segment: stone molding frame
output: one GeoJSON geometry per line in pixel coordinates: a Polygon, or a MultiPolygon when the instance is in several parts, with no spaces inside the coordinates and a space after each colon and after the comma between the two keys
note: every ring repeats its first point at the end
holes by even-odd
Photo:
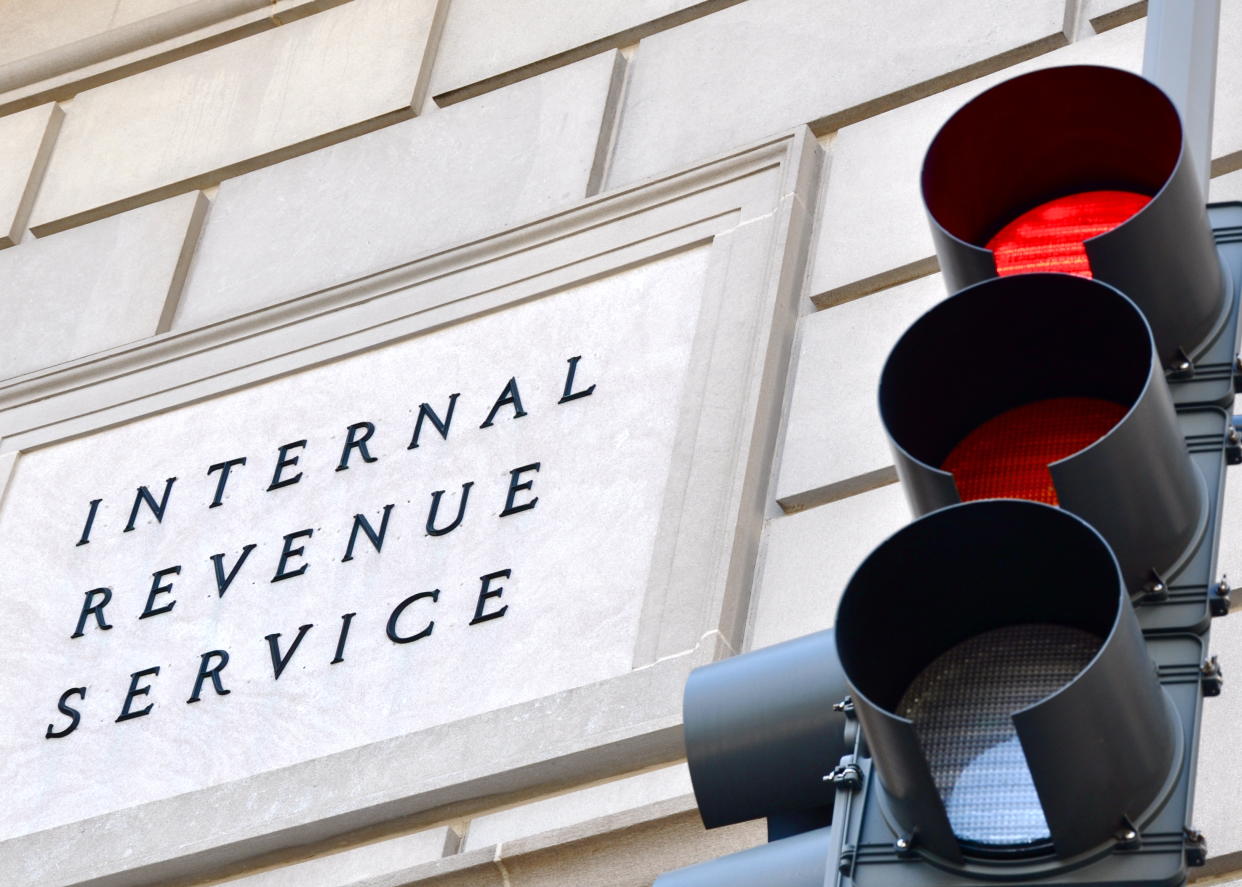
{"type": "Polygon", "coordinates": [[[31,450],[272,379],[433,330],[695,247],[709,247],[708,267],[669,472],[631,669],[619,677],[238,780],[0,842],[0,867],[12,885],[166,885],[220,874],[242,861],[278,857],[289,848],[357,833],[406,831],[483,808],[681,758],[681,691],[689,670],[738,650],[744,629],[797,318],[811,308],[801,294],[821,153],[809,129],[800,128],[678,172],[586,200],[567,210],[364,277],[196,329],[165,334],[0,383],[0,498],[12,461],[31,450]],[[513,734],[534,729],[538,743],[514,743],[513,734]]]}

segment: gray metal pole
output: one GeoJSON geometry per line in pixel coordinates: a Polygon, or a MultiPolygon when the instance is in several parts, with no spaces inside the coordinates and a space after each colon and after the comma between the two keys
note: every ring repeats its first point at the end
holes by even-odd
{"type": "Polygon", "coordinates": [[[1160,87],[1172,98],[1182,117],[1191,160],[1205,199],[1208,193],[1220,8],[1220,0],[1149,0],[1143,75],[1160,87]]]}

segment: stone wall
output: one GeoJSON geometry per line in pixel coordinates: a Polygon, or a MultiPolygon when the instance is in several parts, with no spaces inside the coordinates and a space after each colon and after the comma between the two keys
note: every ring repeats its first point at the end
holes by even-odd
{"type": "MultiPolygon", "coordinates": [[[[165,461],[138,452],[147,440],[184,452],[208,499],[207,464],[259,451],[269,472],[288,403],[331,420],[306,430],[335,446],[351,421],[412,422],[420,401],[464,391],[482,367],[503,380],[547,363],[546,402],[557,401],[567,362],[583,349],[581,384],[599,383],[578,424],[540,417],[532,378],[525,431],[454,474],[485,465],[501,488],[524,460],[546,463],[530,493],[545,497],[535,530],[549,584],[599,563],[617,582],[582,583],[583,614],[546,632],[459,643],[460,667],[529,668],[559,642],[586,662],[489,696],[445,667],[434,716],[390,731],[356,724],[321,742],[247,740],[240,768],[177,769],[219,725],[166,722],[84,722],[84,736],[44,739],[57,699],[23,689],[48,648],[13,643],[0,757],[43,775],[22,789],[0,837],[5,884],[511,887],[648,885],[660,872],[763,842],[763,823],[703,831],[680,752],[679,693],[690,666],[830,626],[842,585],[871,548],[909,519],[874,407],[874,384],[887,349],[911,320],[944,296],[916,185],[922,151],[952,109],[1005,77],[1044,66],[1089,63],[1141,70],[1146,4],[1120,0],[873,0],[71,0],[9,0],[0,23],[0,574],[4,607],[32,622],[76,617],[89,571],[56,573],[43,589],[18,566],[70,559],[91,492],[164,481],[165,461]],[[583,458],[574,435],[598,422],[598,480],[557,478],[556,464],[583,458]],[[650,510],[553,510],[584,494],[657,502],[650,510]],[[70,742],[88,743],[97,773],[127,763],[89,790],[74,772],[70,742]],[[133,728],[159,743],[163,757],[124,752],[133,728]],[[357,401],[352,377],[385,378],[383,396],[357,401]],[[624,363],[617,341],[665,361],[624,363]],[[617,526],[638,541],[610,560],[617,526]],[[143,782],[131,795],[109,790],[106,779],[143,782]],[[34,530],[45,518],[68,542],[34,530]],[[630,399],[604,398],[624,380],[630,399]]],[[[1195,807],[1211,855],[1201,883],[1241,883],[1242,838],[1231,732],[1242,720],[1242,696],[1231,686],[1206,704],[1195,807]]],[[[1242,0],[1224,0],[1210,199],[1242,201],[1242,55],[1242,0]]],[[[1242,482],[1231,474],[1220,564],[1242,571],[1242,482]]],[[[1216,620],[1211,644],[1226,668],[1242,658],[1242,621],[1216,620]]],[[[378,484],[372,496],[327,491],[313,501],[344,516],[385,504],[378,484]]],[[[83,639],[103,670],[122,644],[116,631],[83,639]]],[[[387,692],[317,686],[297,704],[332,709],[334,694],[387,692]]],[[[206,518],[143,530],[195,540],[206,518]]],[[[388,608],[408,594],[392,574],[374,574],[388,608]]],[[[206,639],[195,636],[181,652],[190,679],[206,639]]],[[[277,541],[291,524],[259,524],[277,541]]],[[[331,712],[296,724],[315,733],[331,712]]],[[[114,666],[123,679],[144,660],[114,666]]]]}

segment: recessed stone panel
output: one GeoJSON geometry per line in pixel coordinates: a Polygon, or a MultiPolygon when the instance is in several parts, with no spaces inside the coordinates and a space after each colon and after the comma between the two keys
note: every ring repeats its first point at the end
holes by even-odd
{"type": "MultiPolygon", "coordinates": [[[[696,249],[427,334],[148,418],[21,454],[0,510],[0,564],[5,608],[13,621],[0,680],[0,753],[9,765],[3,838],[220,784],[630,673],[707,267],[708,249],[696,249]]],[[[461,766],[428,758],[409,767],[461,766]]],[[[539,742],[537,730],[512,742],[539,742]]]]}

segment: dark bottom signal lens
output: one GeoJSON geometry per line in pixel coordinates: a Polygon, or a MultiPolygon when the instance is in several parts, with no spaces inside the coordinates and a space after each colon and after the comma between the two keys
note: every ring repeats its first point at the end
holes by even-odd
{"type": "Polygon", "coordinates": [[[1047,465],[1084,449],[1109,432],[1127,414],[1126,406],[1096,398],[1075,397],[1046,399],[1008,410],[978,426],[959,442],[940,466],[952,474],[962,501],[990,498],[1021,498],[1055,505],[1060,504],[1047,465]]]}
{"type": "Polygon", "coordinates": [[[1146,195],[1123,191],[1091,191],[1061,197],[1027,211],[1003,227],[986,245],[994,254],[998,273],[1002,276],[1030,272],[1062,272],[1087,277],[1093,276],[1083,242],[1118,226],[1142,209],[1152,199],[1146,195]]]}
{"type": "Polygon", "coordinates": [[[1049,840],[1050,833],[1011,715],[1060,690],[1087,666],[1102,644],[1101,638],[1078,628],[1043,623],[1008,626],[987,631],[957,644],[935,659],[916,677],[901,699],[896,713],[912,720],[954,832],[960,840],[994,848],[1027,846],[1049,840]]]}

